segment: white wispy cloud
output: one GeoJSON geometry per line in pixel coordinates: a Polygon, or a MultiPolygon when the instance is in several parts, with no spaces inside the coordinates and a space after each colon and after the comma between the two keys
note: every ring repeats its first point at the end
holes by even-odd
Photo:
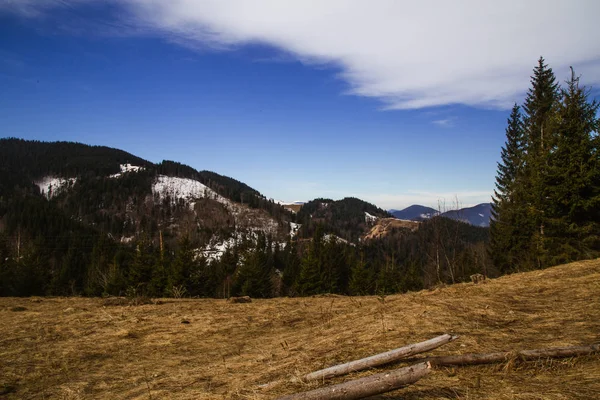
{"type": "MultiPolygon", "coordinates": [[[[561,78],[567,77],[568,66],[582,67],[583,81],[592,84],[600,83],[600,24],[596,21],[600,11],[600,2],[596,0],[504,0],[426,0],[422,1],[380,0],[361,1],[335,0],[119,0],[112,2],[123,7],[127,26],[136,25],[135,33],[159,35],[172,42],[198,49],[234,50],[247,44],[262,44],[272,46],[310,65],[321,64],[337,68],[339,78],[348,83],[348,94],[377,98],[389,109],[411,109],[453,104],[490,108],[509,108],[527,89],[531,69],[542,54],[561,78]]],[[[0,3],[0,10],[11,10],[27,16],[37,16],[51,12],[51,8],[90,2],[94,0],[30,0],[12,1],[0,3]]]]}
{"type": "Polygon", "coordinates": [[[449,118],[434,120],[433,119],[432,123],[438,126],[447,128],[452,127],[455,125],[456,117],[449,117],[449,118]]]}

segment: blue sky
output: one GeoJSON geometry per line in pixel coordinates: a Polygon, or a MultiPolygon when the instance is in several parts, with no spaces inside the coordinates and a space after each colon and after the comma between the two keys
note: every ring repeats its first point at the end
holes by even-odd
{"type": "Polygon", "coordinates": [[[0,2],[0,123],[2,135],[41,140],[69,140],[120,148],[154,162],[170,159],[239,179],[272,198],[288,201],[356,196],[386,208],[402,208],[415,203],[437,207],[438,200],[467,206],[490,200],[509,106],[522,100],[535,60],[543,54],[562,82],[570,64],[582,73],[584,83],[600,86],[600,46],[597,39],[600,30],[591,16],[600,14],[598,3],[582,1],[571,7],[568,2],[546,1],[551,10],[526,24],[537,4],[487,2],[476,8],[458,0],[451,8],[439,1],[436,14],[409,2],[270,2],[160,1],[152,0],[92,1],[25,0],[0,2]],[[538,31],[551,20],[558,28],[551,35],[538,31]],[[569,31],[569,41],[560,39],[569,31]]]}

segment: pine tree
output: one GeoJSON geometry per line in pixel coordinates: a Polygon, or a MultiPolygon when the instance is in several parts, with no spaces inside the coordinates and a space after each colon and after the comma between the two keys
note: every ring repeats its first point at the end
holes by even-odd
{"type": "MultiPolygon", "coordinates": [[[[547,173],[547,165],[548,155],[551,150],[555,133],[552,128],[552,123],[559,98],[559,87],[552,69],[546,65],[544,60],[541,56],[531,79],[531,85],[524,103],[525,160],[523,175],[523,179],[519,184],[519,189],[524,196],[522,200],[518,199],[524,208],[525,213],[522,217],[523,224],[518,227],[519,238],[529,238],[529,245],[524,249],[518,248],[517,262],[523,269],[540,268],[547,266],[545,262],[547,250],[545,246],[544,229],[547,222],[546,210],[547,204],[544,192],[547,173]]],[[[521,245],[521,239],[517,242],[521,245]]]]}
{"type": "MultiPolygon", "coordinates": [[[[183,236],[179,242],[175,257],[168,272],[166,288],[166,294],[173,295],[177,293],[181,294],[182,292],[197,295],[194,285],[195,282],[191,279],[191,271],[196,270],[194,251],[190,240],[188,236],[183,236]]],[[[157,273],[157,278],[161,278],[160,269],[157,273]]]]}
{"type": "Polygon", "coordinates": [[[371,294],[373,286],[373,282],[374,278],[371,270],[367,267],[364,254],[362,252],[352,267],[351,272],[351,278],[349,284],[349,288],[350,294],[355,295],[364,295],[371,294]]]}
{"type": "Polygon", "coordinates": [[[300,273],[297,284],[298,290],[301,295],[310,295],[322,293],[323,289],[322,274],[322,249],[324,240],[323,239],[323,230],[321,226],[318,226],[314,234],[309,248],[302,257],[300,273]]]}
{"type": "Polygon", "coordinates": [[[147,295],[147,287],[152,278],[153,267],[156,263],[157,256],[155,248],[149,238],[144,234],[141,239],[137,243],[133,260],[130,267],[128,278],[129,290],[131,295],[147,295]]]}
{"type": "Polygon", "coordinates": [[[243,265],[240,269],[234,283],[234,293],[254,297],[265,298],[272,297],[272,293],[273,287],[272,282],[273,266],[272,247],[270,241],[268,241],[264,234],[260,233],[257,239],[256,247],[247,253],[243,265]]]}
{"type": "Polygon", "coordinates": [[[528,154],[532,156],[544,156],[551,142],[551,132],[549,129],[549,118],[554,111],[560,96],[560,92],[558,83],[552,69],[547,66],[543,57],[540,57],[531,77],[531,87],[528,91],[523,107],[525,114],[524,121],[528,154]]]}
{"type": "Polygon", "coordinates": [[[286,288],[289,295],[293,295],[297,294],[297,289],[295,286],[299,276],[301,268],[301,261],[298,255],[297,242],[291,240],[293,239],[289,238],[281,255],[283,266],[283,278],[282,276],[283,283],[286,288]]]}
{"type": "Polygon", "coordinates": [[[492,207],[492,220],[490,226],[491,235],[490,246],[490,254],[496,266],[505,273],[510,271],[518,265],[517,256],[519,250],[527,246],[528,237],[519,237],[519,226],[524,224],[525,212],[522,203],[523,188],[520,184],[523,176],[524,160],[524,132],[522,118],[519,105],[515,104],[507,121],[505,146],[501,149],[501,160],[498,164],[498,169],[492,207]]]}
{"type": "Polygon", "coordinates": [[[579,79],[572,70],[571,77],[562,93],[562,99],[558,105],[554,126],[556,137],[548,157],[548,173],[545,183],[545,195],[548,200],[546,238],[546,246],[549,250],[548,263],[553,265],[578,259],[596,257],[600,249],[600,166],[595,142],[600,125],[600,120],[597,115],[600,104],[595,101],[590,102],[585,87],[579,87],[579,79]]]}
{"type": "Polygon", "coordinates": [[[346,262],[345,247],[348,246],[344,243],[338,243],[335,237],[331,237],[324,242],[322,249],[322,264],[321,279],[323,292],[332,293],[339,293],[341,289],[342,277],[346,270],[346,262]]]}
{"type": "Polygon", "coordinates": [[[498,175],[496,179],[496,186],[494,204],[494,210],[501,203],[510,201],[510,198],[516,185],[517,177],[521,174],[524,160],[523,138],[523,125],[520,107],[515,103],[508,119],[508,126],[506,129],[506,142],[501,151],[501,163],[498,163],[498,175]]]}
{"type": "Polygon", "coordinates": [[[383,255],[383,263],[380,267],[377,278],[377,294],[390,294],[395,293],[401,290],[402,282],[402,277],[398,267],[396,264],[394,252],[392,252],[391,256],[383,255]]]}

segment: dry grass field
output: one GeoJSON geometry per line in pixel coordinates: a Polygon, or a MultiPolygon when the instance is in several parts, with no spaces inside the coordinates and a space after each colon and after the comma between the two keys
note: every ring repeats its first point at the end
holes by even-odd
{"type": "MultiPolygon", "coordinates": [[[[231,304],[223,300],[163,300],[157,304],[109,306],[106,300],[89,298],[0,298],[0,399],[273,399],[279,396],[318,387],[324,383],[303,383],[296,378],[314,370],[449,333],[460,335],[459,339],[434,351],[432,355],[513,350],[598,343],[600,339],[600,259],[489,280],[484,284],[462,284],[383,298],[334,296],[256,300],[249,304],[231,304]]],[[[437,369],[415,385],[375,398],[383,399],[600,399],[600,354],[578,358],[437,369]]],[[[367,371],[330,381],[337,382],[374,373],[367,371]]]]}

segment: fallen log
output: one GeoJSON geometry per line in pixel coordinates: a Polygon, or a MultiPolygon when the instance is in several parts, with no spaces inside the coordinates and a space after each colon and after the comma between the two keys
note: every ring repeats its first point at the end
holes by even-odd
{"type": "Polygon", "coordinates": [[[302,379],[306,381],[317,380],[348,374],[352,372],[358,371],[390,363],[410,356],[428,351],[455,340],[458,336],[453,336],[448,333],[426,341],[406,346],[393,350],[343,364],[334,366],[307,374],[302,379]]]}
{"type": "Polygon", "coordinates": [[[430,372],[431,368],[429,363],[420,363],[411,366],[385,372],[343,383],[317,389],[310,391],[284,396],[277,400],[348,400],[361,399],[367,397],[392,391],[416,382],[430,372]]]}
{"type": "Polygon", "coordinates": [[[578,356],[591,354],[596,352],[600,352],[600,344],[592,344],[594,345],[582,346],[560,347],[543,349],[525,350],[513,352],[475,353],[460,355],[430,357],[414,361],[430,362],[434,366],[470,365],[489,364],[503,362],[513,359],[519,359],[524,361],[548,358],[561,358],[578,356]]]}

